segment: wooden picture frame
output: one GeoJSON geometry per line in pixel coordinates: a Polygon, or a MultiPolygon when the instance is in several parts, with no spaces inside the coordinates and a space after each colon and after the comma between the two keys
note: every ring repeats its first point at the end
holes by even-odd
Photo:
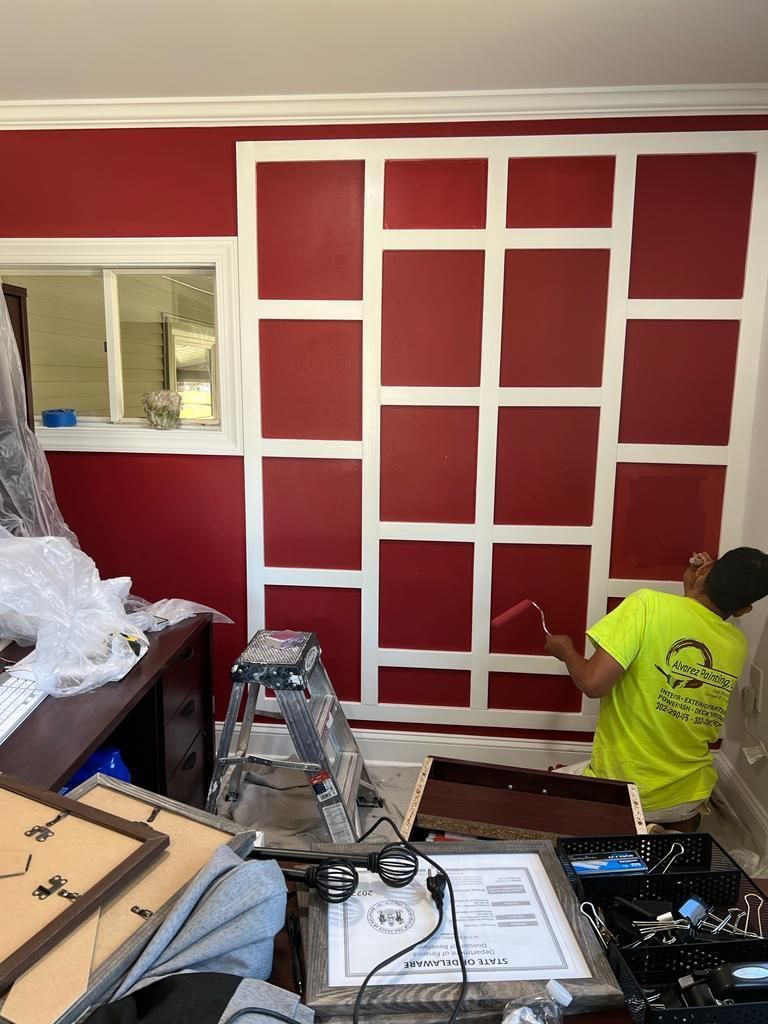
{"type": "MultiPolygon", "coordinates": [[[[117,889],[164,851],[169,842],[168,837],[144,823],[133,822],[38,788],[5,774],[0,774],[0,809],[5,799],[7,813],[0,812],[0,849],[22,849],[31,855],[27,871],[14,879],[5,879],[4,889],[13,886],[15,899],[20,894],[22,884],[29,889],[30,908],[34,908],[36,888],[42,888],[57,873],[49,867],[42,872],[35,867],[36,854],[41,852],[49,863],[51,851],[64,853],[56,840],[56,826],[68,819],[86,823],[102,831],[101,856],[110,837],[120,836],[133,842],[136,847],[112,858],[116,863],[84,891],[71,898],[55,900],[58,890],[52,892],[54,917],[20,942],[18,946],[0,960],[0,993],[6,990],[13,981],[71,932],[117,889]],[[20,808],[14,797],[29,802],[29,829],[16,831],[20,808]]],[[[82,850],[81,859],[94,863],[94,850],[87,847],[82,850]]],[[[6,903],[4,909],[7,914],[10,906],[6,903]]]]}
{"type": "MultiPolygon", "coordinates": [[[[576,897],[550,841],[518,840],[506,842],[460,842],[415,844],[416,850],[441,859],[457,854],[505,854],[534,853],[538,855],[591,974],[590,978],[563,981],[574,998],[569,1012],[584,1012],[614,1008],[623,1005],[624,997],[601,946],[585,917],[580,914],[576,897]]],[[[305,1000],[322,1022],[350,1017],[359,987],[329,986],[328,929],[327,905],[312,891],[305,893],[300,890],[299,899],[307,918],[302,918],[306,969],[305,1000]]],[[[404,1014],[421,1024],[438,1024],[449,1016],[459,991],[457,983],[380,985],[367,989],[362,1016],[368,1020],[374,1013],[377,1020],[388,1020],[390,1014],[404,1014]]],[[[488,1013],[496,1021],[507,1002],[514,998],[546,998],[545,981],[470,982],[462,1015],[480,1020],[488,1013]]],[[[351,849],[347,846],[323,844],[319,849],[331,855],[342,856],[351,849]]],[[[354,846],[355,853],[370,853],[381,847],[377,844],[361,843],[354,846]]]]}

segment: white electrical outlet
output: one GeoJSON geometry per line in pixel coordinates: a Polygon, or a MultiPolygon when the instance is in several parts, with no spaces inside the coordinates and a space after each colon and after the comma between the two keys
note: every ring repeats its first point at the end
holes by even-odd
{"type": "Polygon", "coordinates": [[[750,685],[754,692],[754,709],[756,713],[760,712],[762,708],[763,670],[755,664],[752,664],[750,668],[750,685]]]}

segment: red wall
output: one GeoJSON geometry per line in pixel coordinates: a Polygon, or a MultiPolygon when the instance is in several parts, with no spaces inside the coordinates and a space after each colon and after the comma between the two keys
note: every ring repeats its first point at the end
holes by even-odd
{"type": "Polygon", "coordinates": [[[218,715],[222,718],[229,693],[229,669],[233,659],[244,647],[246,636],[245,526],[242,458],[187,455],[48,453],[55,490],[62,512],[104,578],[127,575],[133,579],[133,592],[152,601],[167,597],[180,597],[208,605],[234,619],[235,625],[216,625],[214,635],[218,715]]]}
{"type": "MultiPolygon", "coordinates": [[[[0,237],[56,237],[232,235],[236,233],[235,141],[256,139],[564,134],[605,132],[762,129],[768,127],[768,117],[620,119],[504,123],[488,122],[421,125],[327,126],[299,128],[200,128],[0,132],[0,237]]],[[[191,598],[213,606],[235,619],[237,625],[216,627],[216,660],[220,718],[228,691],[228,666],[245,641],[246,580],[242,459],[230,457],[53,453],[48,456],[62,511],[104,576],[131,575],[135,592],[151,599],[169,596],[191,598]]],[[[495,730],[444,727],[442,731],[499,732],[495,730]]],[[[521,730],[507,730],[507,735],[525,735],[521,730]]],[[[530,730],[530,738],[544,735],[530,730]]]]}

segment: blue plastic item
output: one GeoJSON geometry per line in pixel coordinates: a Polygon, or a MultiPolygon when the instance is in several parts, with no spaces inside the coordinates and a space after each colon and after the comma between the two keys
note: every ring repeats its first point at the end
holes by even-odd
{"type": "Polygon", "coordinates": [[[120,751],[113,747],[97,749],[59,792],[62,796],[94,775],[100,773],[127,782],[131,782],[131,775],[121,756],[120,751]]]}
{"type": "Polygon", "coordinates": [[[77,424],[77,417],[74,409],[52,409],[42,411],[41,416],[43,426],[52,427],[73,426],[77,424]]]}

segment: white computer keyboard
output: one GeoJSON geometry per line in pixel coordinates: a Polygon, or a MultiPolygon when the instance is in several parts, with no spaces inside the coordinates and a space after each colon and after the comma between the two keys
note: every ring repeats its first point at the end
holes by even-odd
{"type": "Polygon", "coordinates": [[[16,677],[4,672],[0,676],[0,744],[4,742],[11,734],[45,698],[46,694],[37,689],[34,682],[16,677]]]}

